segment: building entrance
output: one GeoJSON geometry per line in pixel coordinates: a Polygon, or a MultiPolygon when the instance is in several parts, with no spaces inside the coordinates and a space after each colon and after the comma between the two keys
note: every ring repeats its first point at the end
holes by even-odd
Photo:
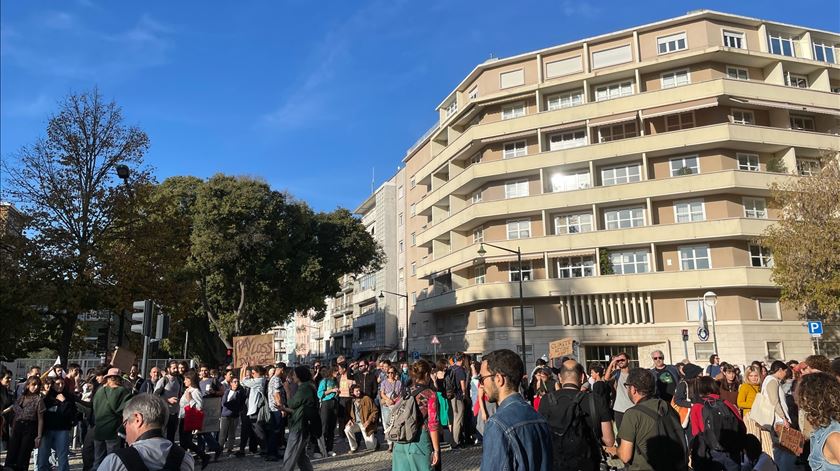
{"type": "Polygon", "coordinates": [[[623,352],[629,356],[631,367],[639,367],[638,347],[633,345],[584,345],[584,362],[588,368],[595,363],[600,363],[606,369],[610,362],[613,356],[623,352]]]}

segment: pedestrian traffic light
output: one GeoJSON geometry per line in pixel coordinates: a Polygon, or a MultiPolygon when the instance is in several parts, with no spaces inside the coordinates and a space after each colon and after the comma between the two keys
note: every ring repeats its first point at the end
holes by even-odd
{"type": "Polygon", "coordinates": [[[170,315],[163,313],[157,315],[157,320],[156,325],[155,334],[154,338],[159,341],[167,337],[169,333],[170,321],[170,315]]]}
{"type": "Polygon", "coordinates": [[[132,320],[131,331],[146,336],[151,336],[151,326],[154,307],[152,300],[144,300],[142,301],[136,301],[133,303],[132,320]]]}
{"type": "Polygon", "coordinates": [[[227,347],[226,351],[226,355],[224,361],[225,364],[231,364],[233,360],[233,349],[227,347]]]}

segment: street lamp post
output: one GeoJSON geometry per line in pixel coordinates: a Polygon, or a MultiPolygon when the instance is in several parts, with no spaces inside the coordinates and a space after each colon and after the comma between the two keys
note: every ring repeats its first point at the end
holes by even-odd
{"type": "Polygon", "coordinates": [[[517,255],[518,268],[519,284],[520,317],[520,324],[521,344],[523,365],[527,364],[525,329],[524,310],[523,280],[522,261],[522,257],[521,248],[517,246],[517,250],[514,250],[488,243],[482,242],[478,251],[478,255],[483,258],[486,253],[484,246],[485,245],[517,255]]]}
{"type": "MultiPolygon", "coordinates": [[[[115,168],[117,175],[123,182],[126,188],[129,197],[133,197],[133,193],[128,182],[131,172],[130,168],[124,164],[117,164],[115,168]]],[[[117,346],[122,347],[123,345],[124,327],[125,309],[119,315],[118,325],[117,346]]],[[[110,315],[109,317],[109,336],[110,334],[110,315]]],[[[106,341],[106,351],[108,350],[106,341]]]]}
{"type": "Polygon", "coordinates": [[[408,360],[408,354],[409,356],[408,347],[409,308],[408,301],[408,295],[389,291],[385,290],[381,290],[378,297],[381,301],[385,299],[385,293],[397,296],[405,299],[405,325],[403,334],[404,336],[404,349],[406,353],[406,363],[408,360]]]}
{"type": "Polygon", "coordinates": [[[712,316],[712,334],[715,353],[719,355],[718,345],[716,335],[716,314],[717,294],[711,291],[707,291],[703,296],[704,305],[705,304],[711,308],[712,316]]]}

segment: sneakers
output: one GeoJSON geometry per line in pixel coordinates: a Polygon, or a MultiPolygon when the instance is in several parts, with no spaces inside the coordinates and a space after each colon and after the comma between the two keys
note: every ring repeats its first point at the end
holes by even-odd
{"type": "Polygon", "coordinates": [[[320,459],[324,457],[321,453],[317,452],[313,453],[313,458],[316,459],[320,459]]]}
{"type": "Polygon", "coordinates": [[[332,451],[330,451],[329,453],[328,451],[328,456],[331,457],[335,457],[337,455],[336,452],[332,451]]]}

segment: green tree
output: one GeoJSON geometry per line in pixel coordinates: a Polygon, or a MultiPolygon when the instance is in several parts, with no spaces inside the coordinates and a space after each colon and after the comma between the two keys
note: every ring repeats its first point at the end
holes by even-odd
{"type": "Polygon", "coordinates": [[[69,95],[60,105],[58,112],[50,117],[44,137],[21,149],[14,164],[4,163],[9,199],[21,202],[21,209],[30,217],[29,232],[50,271],[55,295],[47,298],[50,304],[43,307],[53,314],[50,325],[51,339],[47,346],[54,347],[63,358],[67,358],[77,326],[78,313],[102,308],[110,282],[102,276],[103,248],[117,233],[115,214],[125,195],[115,172],[116,165],[125,164],[132,168],[131,187],[148,179],[148,171],[143,164],[143,156],[149,145],[148,135],[138,128],[124,125],[121,108],[113,101],[107,103],[95,88],[89,92],[69,95]]]}
{"type": "Polygon", "coordinates": [[[840,155],[835,151],[823,153],[820,172],[814,176],[795,178],[772,187],[773,198],[777,206],[782,209],[780,220],[768,228],[758,242],[770,249],[773,257],[773,281],[781,287],[782,299],[802,310],[805,317],[833,322],[840,321],[840,155]]]}

